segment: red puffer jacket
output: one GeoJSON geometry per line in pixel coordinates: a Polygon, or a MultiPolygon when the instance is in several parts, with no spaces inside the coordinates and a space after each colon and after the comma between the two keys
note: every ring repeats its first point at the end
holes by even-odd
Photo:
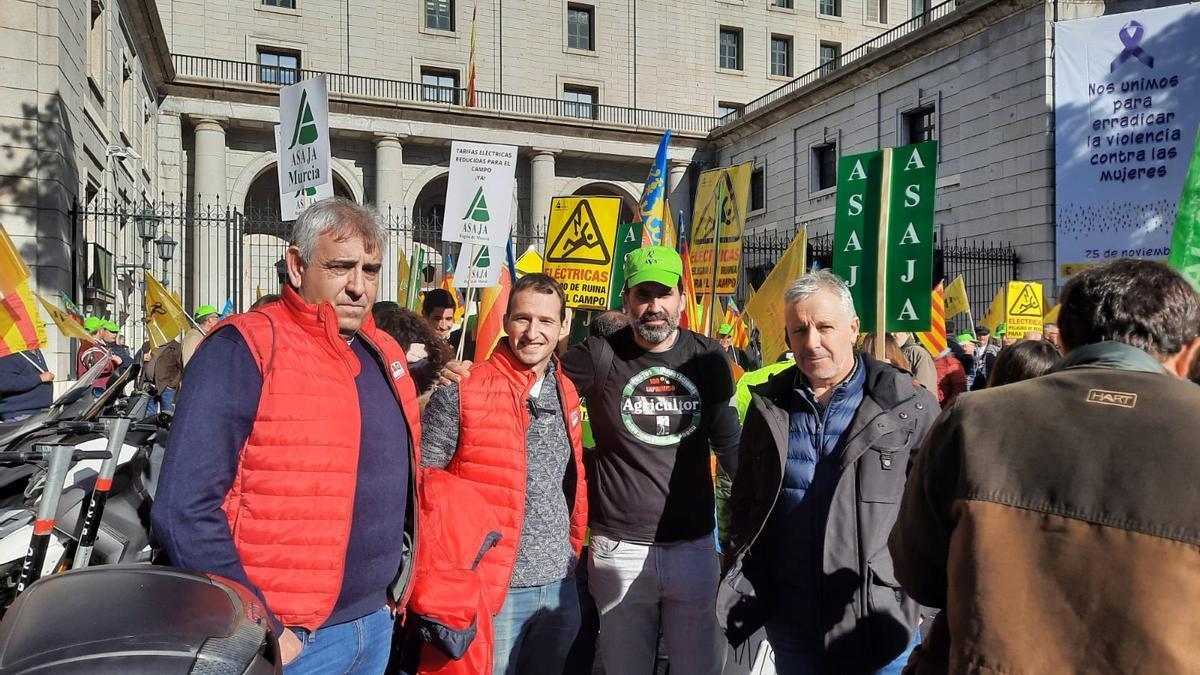
{"type": "MultiPolygon", "coordinates": [[[[357,477],[361,419],[355,380],[361,363],[339,333],[337,317],[331,304],[310,305],[289,287],[280,301],[226,320],[242,334],[263,376],[262,395],[252,431],[243,449],[235,481],[223,504],[235,545],[250,580],[262,591],[269,605],[285,625],[315,630],[331,615],[341,589],[352,520],[357,477]]],[[[419,467],[420,418],[415,389],[402,348],[385,332],[377,330],[369,313],[357,336],[380,361],[406,418],[411,467],[419,467]]],[[[409,511],[414,518],[410,536],[416,541],[418,471],[413,470],[408,481],[409,511]]],[[[399,583],[391,598],[402,609],[407,599],[408,583],[399,583]]],[[[404,579],[412,578],[411,560],[404,560],[404,579]]]]}

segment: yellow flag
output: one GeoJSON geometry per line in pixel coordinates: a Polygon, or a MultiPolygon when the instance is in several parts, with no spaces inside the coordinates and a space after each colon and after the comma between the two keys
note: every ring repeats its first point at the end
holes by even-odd
{"type": "Polygon", "coordinates": [[[409,285],[411,272],[408,260],[404,251],[401,247],[398,252],[397,285],[397,291],[396,302],[402,306],[407,308],[409,305],[409,285]]]}
{"type": "Polygon", "coordinates": [[[65,311],[59,308],[38,293],[33,294],[65,337],[78,339],[89,343],[95,338],[88,334],[74,317],[65,311]]]}
{"type": "Polygon", "coordinates": [[[788,351],[784,313],[784,295],[788,286],[806,270],[807,230],[802,228],[761,286],[746,302],[746,312],[754,320],[759,330],[764,362],[773,362],[781,354],[788,351]]]}
{"type": "Polygon", "coordinates": [[[38,349],[47,344],[47,335],[34,297],[27,281],[22,281],[0,301],[0,356],[31,350],[38,349]]]}
{"type": "Polygon", "coordinates": [[[256,294],[255,301],[261,300],[264,294],[262,290],[261,285],[256,285],[256,294]]]}
{"type": "Polygon", "coordinates": [[[0,297],[16,290],[20,284],[30,278],[30,271],[16,248],[15,244],[0,223],[0,297]]]}
{"type": "Polygon", "coordinates": [[[945,319],[949,319],[964,312],[970,312],[970,307],[963,276],[959,275],[945,288],[945,319]]]}
{"type": "Polygon", "coordinates": [[[189,323],[186,313],[177,300],[151,273],[146,271],[146,294],[145,303],[148,334],[152,348],[156,349],[174,339],[187,330],[189,323]]]}
{"type": "Polygon", "coordinates": [[[1061,304],[1056,304],[1043,316],[1043,324],[1056,324],[1058,321],[1059,315],[1061,308],[1061,304]]]}
{"type": "Polygon", "coordinates": [[[998,291],[990,305],[986,315],[983,318],[980,323],[988,328],[991,333],[995,334],[997,327],[1005,321],[1005,287],[1003,284],[998,291]]]}
{"type": "Polygon", "coordinates": [[[540,273],[544,271],[544,258],[532,247],[521,255],[515,263],[515,268],[519,278],[532,273],[540,273]]]}

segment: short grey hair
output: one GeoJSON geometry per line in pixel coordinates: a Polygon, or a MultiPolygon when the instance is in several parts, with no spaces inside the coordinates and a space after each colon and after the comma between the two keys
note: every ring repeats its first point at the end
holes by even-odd
{"type": "Polygon", "coordinates": [[[311,262],[321,233],[333,233],[340,237],[361,237],[365,251],[372,252],[383,249],[388,234],[376,210],[342,197],[332,197],[320,201],[307,208],[295,221],[289,243],[298,247],[302,258],[311,262]]]}
{"type": "Polygon", "coordinates": [[[785,292],[784,300],[789,307],[805,300],[818,291],[824,289],[834,292],[840,300],[848,320],[852,321],[857,318],[852,295],[846,282],[831,271],[825,269],[801,275],[793,281],[785,292]]]}

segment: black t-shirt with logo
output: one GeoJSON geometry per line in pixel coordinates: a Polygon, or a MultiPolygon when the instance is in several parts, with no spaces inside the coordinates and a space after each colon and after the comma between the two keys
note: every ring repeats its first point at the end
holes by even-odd
{"type": "Polygon", "coordinates": [[[714,526],[714,494],[710,458],[710,448],[732,476],[741,429],[730,401],[735,391],[730,370],[719,343],[682,328],[674,345],[665,352],[650,352],[638,346],[629,326],[606,338],[593,337],[572,349],[562,359],[563,368],[587,402],[597,453],[595,470],[589,477],[590,528],[597,534],[627,541],[657,543],[696,539],[712,533],[714,526]],[[611,346],[611,366],[605,354],[611,346]]]}

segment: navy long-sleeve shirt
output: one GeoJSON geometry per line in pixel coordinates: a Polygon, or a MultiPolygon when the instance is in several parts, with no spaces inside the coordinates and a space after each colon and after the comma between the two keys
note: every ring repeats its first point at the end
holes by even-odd
{"type": "Polygon", "coordinates": [[[13,415],[31,413],[50,406],[52,402],[53,385],[49,382],[42,382],[41,375],[48,367],[40,350],[31,350],[0,357],[0,418],[13,415]]]}
{"type": "MultiPolygon", "coordinates": [[[[250,582],[233,543],[227,517],[221,507],[236,477],[240,453],[251,432],[264,383],[243,336],[236,329],[223,328],[206,339],[189,364],[175,417],[152,515],[156,535],[174,565],[218,574],[248,586],[266,604],[261,591],[250,582]]],[[[387,604],[387,589],[400,568],[410,469],[410,452],[406,421],[380,365],[360,340],[354,340],[351,347],[363,365],[356,379],[362,422],[358,473],[352,523],[342,587],[335,608],[324,625],[334,625],[365,616],[387,604]]],[[[283,627],[271,611],[271,622],[277,631],[283,627]]]]}

